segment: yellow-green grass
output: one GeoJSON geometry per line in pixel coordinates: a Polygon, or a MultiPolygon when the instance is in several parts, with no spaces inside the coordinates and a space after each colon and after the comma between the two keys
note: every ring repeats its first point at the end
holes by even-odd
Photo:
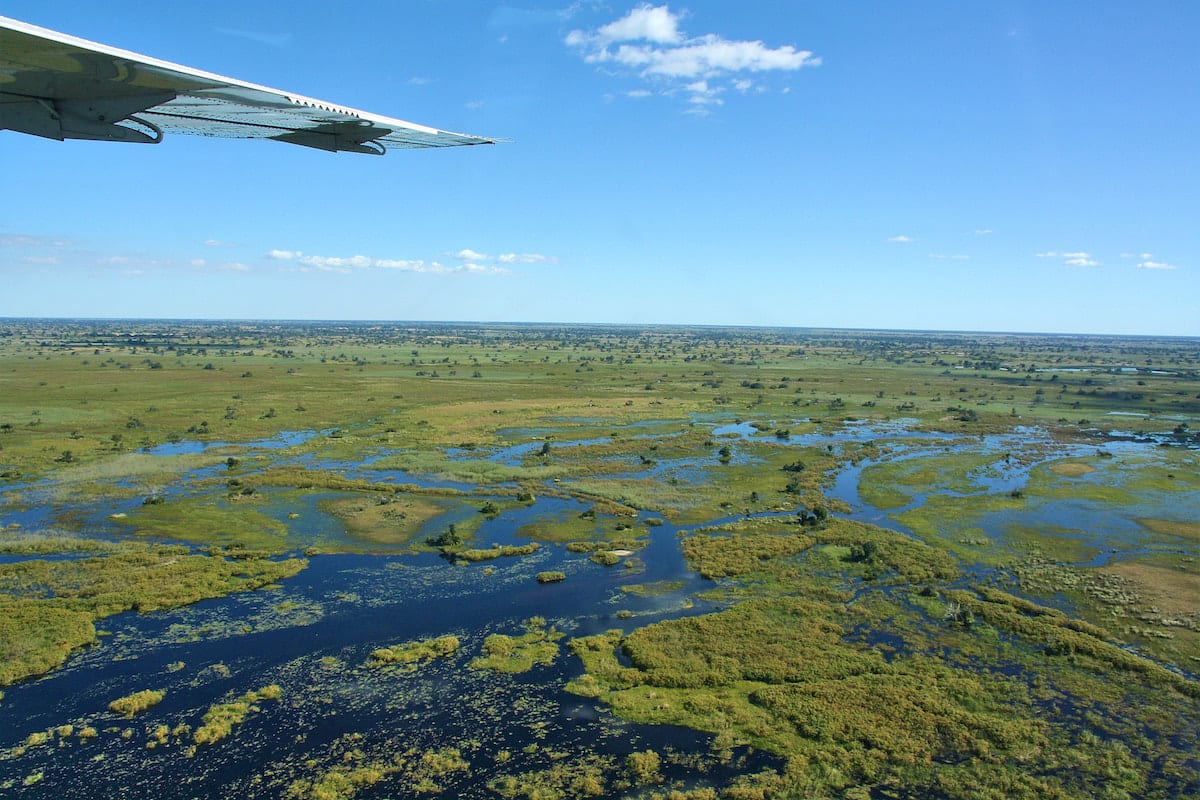
{"type": "Polygon", "coordinates": [[[282,552],[298,548],[302,544],[290,538],[287,524],[270,516],[258,508],[262,500],[256,497],[236,495],[220,496],[183,497],[173,498],[161,503],[144,504],[119,520],[121,524],[132,527],[138,535],[201,544],[242,547],[273,552],[282,552]]]}
{"type": "Polygon", "coordinates": [[[367,662],[367,666],[380,668],[385,667],[395,667],[401,672],[409,673],[414,672],[425,664],[438,658],[444,658],[454,655],[460,648],[459,639],[451,634],[437,638],[406,642],[374,650],[367,662]]]}
{"type": "Polygon", "coordinates": [[[519,636],[496,634],[489,635],[484,642],[481,655],[470,662],[471,668],[511,674],[527,672],[537,665],[549,665],[554,663],[560,652],[559,641],[565,634],[546,626],[544,620],[531,620],[527,632],[519,636]]]}
{"type": "Polygon", "coordinates": [[[230,702],[215,704],[209,708],[203,716],[202,723],[193,733],[193,739],[196,745],[208,745],[213,744],[231,735],[235,727],[243,723],[250,714],[260,710],[260,703],[267,701],[278,701],[283,693],[278,685],[272,684],[256,690],[247,692],[230,702]]]}
{"type": "Polygon", "coordinates": [[[411,750],[394,754],[389,757],[367,758],[360,748],[346,751],[340,763],[319,770],[313,775],[293,780],[286,791],[286,797],[296,800],[350,800],[361,792],[386,780],[392,785],[399,783],[417,794],[440,794],[444,788],[437,782],[455,774],[469,772],[470,765],[459,748],[445,747],[441,749],[421,751],[411,750]]]}
{"type": "Polygon", "coordinates": [[[836,608],[813,601],[779,598],[748,601],[726,612],[650,625],[624,638],[617,632],[571,641],[572,650],[582,659],[591,683],[567,687],[596,693],[620,715],[636,721],[681,724],[718,734],[725,745],[749,744],[789,757],[822,792],[863,784],[877,785],[897,781],[913,786],[928,780],[932,763],[969,753],[1002,764],[1015,774],[1024,759],[1047,744],[1041,726],[1026,716],[1027,702],[1018,687],[1004,679],[952,670],[932,660],[917,657],[887,662],[875,652],[843,643],[836,608]],[[619,646],[633,664],[624,668],[614,654],[619,646]]]}
{"type": "Polygon", "coordinates": [[[1136,521],[1148,530],[1156,534],[1185,539],[1200,541],[1200,520],[1183,521],[1147,518],[1140,518],[1136,521]]]}
{"type": "Polygon", "coordinates": [[[297,574],[308,563],[300,558],[275,561],[257,554],[237,559],[208,555],[191,554],[188,548],[128,543],[109,555],[69,560],[32,559],[0,565],[0,644],[0,686],[48,671],[64,662],[73,650],[95,641],[94,621],[125,611],[149,612],[176,608],[202,600],[260,588],[297,574]]]}
{"type": "Polygon", "coordinates": [[[109,710],[125,717],[130,718],[145,711],[161,702],[165,696],[165,691],[147,689],[124,696],[109,703],[109,710]]]}
{"type": "Polygon", "coordinates": [[[502,545],[494,544],[489,548],[472,548],[450,551],[455,560],[475,563],[509,557],[519,557],[532,554],[540,549],[541,545],[535,541],[525,545],[502,545]]]}
{"type": "Polygon", "coordinates": [[[430,522],[459,504],[455,501],[413,496],[382,496],[360,495],[358,496],[323,499],[319,504],[321,508],[339,519],[345,527],[347,534],[367,545],[381,545],[394,546],[414,543],[421,530],[430,522]]]}
{"type": "Polygon", "coordinates": [[[859,489],[862,499],[881,509],[898,508],[910,502],[914,495],[946,491],[968,493],[980,490],[977,484],[969,477],[970,473],[984,469],[1002,458],[1002,454],[969,450],[914,458],[896,459],[868,466],[863,469],[859,489]]]}
{"type": "Polygon", "coordinates": [[[1200,659],[1200,558],[1176,553],[1140,553],[1120,558],[1100,567],[1073,567],[1051,564],[1034,566],[1020,571],[1022,590],[1037,596],[1067,596],[1084,619],[1107,630],[1109,638],[1135,645],[1139,652],[1193,674],[1200,659]]]}
{"type": "Polygon", "coordinates": [[[940,495],[928,496],[922,505],[896,515],[897,520],[925,542],[971,562],[996,565],[1012,565],[1023,559],[1024,555],[1005,548],[999,548],[978,526],[979,520],[986,514],[1022,509],[1026,501],[1006,494],[988,494],[962,497],[940,495]]]}

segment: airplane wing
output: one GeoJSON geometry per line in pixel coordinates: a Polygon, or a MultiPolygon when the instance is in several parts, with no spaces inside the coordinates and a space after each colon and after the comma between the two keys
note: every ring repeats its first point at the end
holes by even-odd
{"type": "Polygon", "coordinates": [[[58,140],[75,139],[149,143],[160,143],[165,133],[251,139],[270,139],[334,152],[343,151],[381,155],[391,149],[490,144],[497,140],[439,130],[213,74],[96,43],[0,16],[0,128],[58,140]]]}

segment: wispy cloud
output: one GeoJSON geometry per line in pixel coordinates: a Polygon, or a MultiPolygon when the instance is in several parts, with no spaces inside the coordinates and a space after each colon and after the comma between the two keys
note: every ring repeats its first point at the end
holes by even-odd
{"type": "Polygon", "coordinates": [[[503,254],[495,257],[469,248],[464,248],[444,255],[458,264],[448,264],[438,260],[378,258],[364,255],[342,256],[329,256],[306,254],[299,250],[275,249],[269,251],[263,256],[269,260],[291,263],[300,271],[329,272],[344,274],[367,270],[384,270],[437,275],[508,275],[513,273],[507,266],[522,264],[557,264],[557,259],[539,254],[503,254]]]}
{"type": "MultiPolygon", "coordinates": [[[[132,250],[113,252],[97,251],[87,246],[87,242],[79,242],[64,238],[22,234],[0,235],[0,248],[9,248],[16,257],[16,263],[34,266],[53,266],[66,270],[73,269],[96,270],[127,277],[136,277],[163,270],[187,268],[212,271],[248,271],[252,267],[239,261],[216,261],[203,257],[179,253],[169,254],[132,250]]],[[[237,246],[233,243],[212,239],[203,242],[203,246],[215,248],[237,246]]]]}
{"type": "Polygon", "coordinates": [[[273,33],[241,30],[221,27],[215,27],[215,31],[223,35],[240,38],[275,47],[283,47],[290,43],[292,37],[292,33],[273,33]]]}
{"type": "Polygon", "coordinates": [[[68,247],[74,244],[71,240],[56,237],[22,234],[0,235],[0,247],[37,247],[60,248],[68,247]]]}
{"type": "Polygon", "coordinates": [[[822,60],[811,52],[788,45],[772,48],[757,40],[728,40],[715,33],[691,37],[679,27],[684,15],[672,13],[668,7],[643,4],[618,19],[593,30],[571,30],[564,42],[580,53],[585,62],[639,77],[664,96],[683,93],[694,111],[723,103],[721,95],[731,87],[742,94],[758,88],[752,76],[773,72],[788,72],[820,64],[822,60]]]}
{"type": "Polygon", "coordinates": [[[970,256],[965,254],[938,254],[930,253],[929,258],[937,260],[965,261],[970,259],[970,256]]]}
{"type": "Polygon", "coordinates": [[[1137,260],[1136,268],[1142,270],[1174,270],[1178,269],[1177,265],[1156,259],[1153,254],[1148,252],[1134,253],[1125,252],[1120,254],[1122,259],[1133,259],[1137,260]]]}
{"type": "Polygon", "coordinates": [[[558,259],[554,257],[537,254],[524,254],[509,253],[498,255],[497,262],[504,264],[558,264],[558,259]]]}
{"type": "Polygon", "coordinates": [[[1163,261],[1154,259],[1153,255],[1149,253],[1141,253],[1137,269],[1160,270],[1175,270],[1178,266],[1163,261]]]}
{"type": "Polygon", "coordinates": [[[911,237],[902,234],[887,238],[887,242],[894,243],[909,243],[915,241],[911,237]]]}
{"type": "Polygon", "coordinates": [[[1036,254],[1040,258],[1060,259],[1064,266],[1083,267],[1099,266],[1101,263],[1093,258],[1088,252],[1080,251],[1068,252],[1049,251],[1036,254]]]}

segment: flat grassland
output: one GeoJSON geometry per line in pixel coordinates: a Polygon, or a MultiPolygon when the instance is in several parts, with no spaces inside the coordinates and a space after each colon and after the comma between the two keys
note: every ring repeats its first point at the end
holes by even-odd
{"type": "MultiPolygon", "coordinates": [[[[546,592],[580,591],[580,582],[644,570],[655,531],[670,525],[677,554],[704,589],[673,575],[616,594],[664,604],[653,622],[557,642],[574,628],[540,620],[519,636],[473,631],[373,648],[375,662],[404,661],[406,670],[368,669],[377,676],[458,667],[551,680],[630,721],[686,726],[710,734],[713,763],[729,763],[747,745],[779,761],[732,777],[665,780],[655,751],[628,753],[627,774],[598,768],[609,755],[577,753],[517,772],[512,753],[467,746],[435,770],[447,751],[393,755],[357,742],[295,760],[311,766],[277,778],[276,795],[348,797],[388,779],[401,794],[484,787],[505,797],[618,796],[633,788],[656,797],[1170,797],[1200,790],[1195,753],[1200,712],[1200,339],[704,328],[327,323],[0,321],[0,687],[50,672],[98,641],[97,621],[128,612],[148,614],[288,582],[325,554],[438,554],[458,569],[480,570],[553,552],[593,570],[540,588],[532,566],[526,583],[546,592]],[[511,520],[512,544],[482,541],[494,520],[511,520]]],[[[236,696],[243,720],[273,690],[236,696]]],[[[4,751],[13,764],[35,750],[29,742],[4,751]]]]}

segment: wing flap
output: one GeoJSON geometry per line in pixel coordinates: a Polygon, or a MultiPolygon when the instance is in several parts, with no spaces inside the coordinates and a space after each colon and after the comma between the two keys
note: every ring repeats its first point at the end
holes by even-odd
{"type": "Polygon", "coordinates": [[[0,127],[55,139],[80,138],[146,142],[160,141],[163,132],[216,137],[270,139],[324,150],[379,154],[389,149],[458,146],[495,143],[494,139],[455,133],[353,109],[155,59],[0,17],[0,127]]]}

